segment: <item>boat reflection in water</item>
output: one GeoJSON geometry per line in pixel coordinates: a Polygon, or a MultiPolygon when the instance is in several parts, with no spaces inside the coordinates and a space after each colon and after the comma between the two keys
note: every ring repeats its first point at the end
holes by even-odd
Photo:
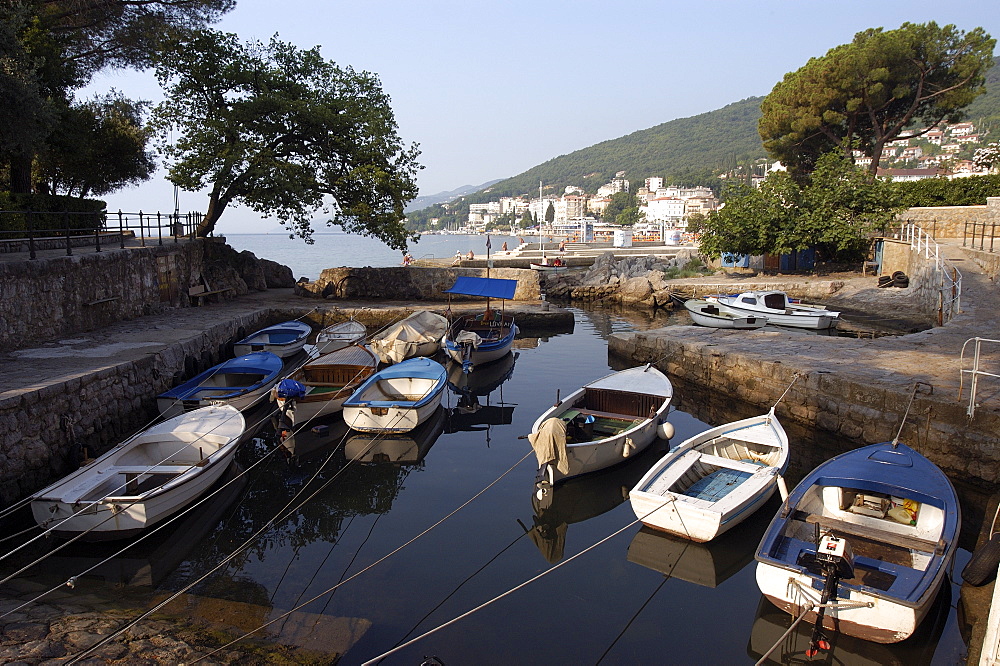
{"type": "Polygon", "coordinates": [[[78,592],[82,583],[95,583],[100,586],[120,587],[157,588],[217,526],[231,509],[234,502],[243,492],[248,482],[241,466],[234,462],[206,495],[207,501],[193,504],[187,510],[122,550],[123,544],[119,542],[74,543],[45,558],[42,578],[52,576],[62,582],[71,576],[78,592]]]}
{"type": "Polygon", "coordinates": [[[431,447],[444,430],[447,416],[446,409],[440,405],[425,421],[412,430],[405,433],[365,433],[352,431],[345,442],[344,455],[346,460],[366,464],[416,465],[421,463],[431,447]]]}
{"type": "Polygon", "coordinates": [[[448,365],[448,386],[451,396],[457,396],[457,404],[449,409],[446,431],[450,433],[463,431],[470,432],[485,431],[489,442],[491,426],[506,425],[512,424],[514,404],[503,402],[503,384],[512,377],[518,353],[510,353],[494,362],[478,366],[473,373],[463,373],[461,364],[453,362],[448,365]],[[498,391],[498,404],[494,404],[493,391],[498,391]]]}
{"type": "Polygon", "coordinates": [[[706,587],[715,588],[740,571],[753,561],[755,549],[775,512],[780,508],[780,502],[774,497],[740,524],[713,540],[701,544],[644,526],[634,537],[628,549],[627,560],[662,573],[669,578],[674,578],[706,587]]]}
{"type": "Polygon", "coordinates": [[[342,444],[350,430],[339,413],[312,419],[304,424],[295,427],[286,422],[280,422],[275,429],[284,453],[291,465],[299,465],[313,460],[326,458],[338,446],[342,444]]]}
{"type": "Polygon", "coordinates": [[[539,499],[533,486],[531,490],[532,505],[534,510],[533,526],[527,533],[549,563],[555,563],[563,559],[567,532],[570,524],[582,522],[610,511],[628,500],[629,492],[650,467],[660,459],[670,447],[667,441],[657,438],[644,450],[627,461],[614,467],[569,479],[554,486],[539,499]]]}
{"type": "Polygon", "coordinates": [[[876,643],[831,631],[824,633],[831,647],[810,659],[805,652],[810,648],[814,625],[806,622],[799,623],[789,635],[781,638],[795,620],[792,616],[773,605],[762,595],[760,599],[746,650],[748,655],[755,661],[759,661],[771,648],[775,648],[762,663],[769,664],[810,663],[886,666],[916,666],[922,664],[931,664],[948,619],[951,599],[951,586],[946,584],[942,588],[923,622],[908,639],[894,644],[876,643]]]}

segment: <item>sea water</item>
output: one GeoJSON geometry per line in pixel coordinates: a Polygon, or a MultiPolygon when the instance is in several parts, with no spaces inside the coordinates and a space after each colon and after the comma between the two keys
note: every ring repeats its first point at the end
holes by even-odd
{"type": "MultiPolygon", "coordinates": [[[[387,267],[401,265],[403,253],[374,238],[340,232],[314,234],[312,245],[299,238],[289,238],[288,233],[248,234],[228,234],[226,238],[229,245],[239,251],[249,250],[259,258],[268,259],[290,267],[296,278],[305,277],[315,281],[324,269],[343,266],[360,267],[387,267]]],[[[487,236],[483,235],[425,235],[407,248],[414,259],[439,258],[452,258],[459,252],[464,257],[471,250],[477,258],[487,256],[487,236]]],[[[505,242],[511,250],[518,245],[518,238],[509,236],[490,236],[491,252],[499,252],[505,242]]]]}

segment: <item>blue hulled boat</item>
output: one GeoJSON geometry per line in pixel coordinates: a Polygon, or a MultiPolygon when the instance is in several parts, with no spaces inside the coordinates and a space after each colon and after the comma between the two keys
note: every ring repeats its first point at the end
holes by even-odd
{"type": "Polygon", "coordinates": [[[157,405],[162,417],[167,418],[205,406],[227,404],[242,410],[250,406],[262,395],[269,391],[280,377],[283,366],[283,360],[271,352],[254,352],[218,364],[176,387],[157,396],[157,405]]]}
{"type": "Polygon", "coordinates": [[[254,352],[270,352],[282,358],[286,358],[302,350],[312,329],[309,324],[299,321],[292,320],[271,326],[256,332],[234,344],[234,353],[238,355],[248,354],[254,352]]]}

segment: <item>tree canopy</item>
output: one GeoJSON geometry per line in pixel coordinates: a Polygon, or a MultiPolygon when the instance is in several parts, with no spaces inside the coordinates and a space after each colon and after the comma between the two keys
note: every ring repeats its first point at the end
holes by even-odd
{"type": "Polygon", "coordinates": [[[0,4],[0,163],[9,169],[11,192],[26,193],[32,190],[31,174],[34,158],[45,149],[58,124],[69,117],[74,92],[88,83],[94,74],[104,68],[144,67],[149,65],[163,38],[214,22],[235,5],[235,0],[12,0],[0,4]]]}
{"type": "Polygon", "coordinates": [[[201,31],[167,49],[157,63],[156,72],[167,96],[153,114],[164,139],[169,126],[180,134],[174,143],[162,143],[171,182],[190,192],[209,187],[209,202],[199,234],[209,233],[230,204],[239,202],[264,215],[274,215],[296,235],[311,241],[313,215],[320,212],[332,215],[327,224],[336,224],[348,231],[378,237],[395,249],[405,249],[408,237],[403,225],[405,204],[416,196],[417,145],[405,146],[397,134],[396,120],[377,76],[324,61],[317,47],[306,51],[272,37],[269,43],[241,43],[235,35],[211,31],[201,31]]]}
{"type": "Polygon", "coordinates": [[[917,137],[942,123],[957,122],[963,118],[963,111],[984,89],[986,71],[992,64],[995,41],[979,27],[966,33],[952,25],[940,26],[930,21],[925,24],[904,23],[899,29],[886,31],[879,27],[858,33],[851,43],[838,46],[784,77],[762,102],[758,129],[768,154],[782,162],[799,179],[813,169],[822,154],[838,149],[848,156],[854,148],[873,158],[870,173],[873,178],[885,145],[895,139],[917,137]]]}
{"type": "Polygon", "coordinates": [[[846,157],[838,152],[830,152],[818,159],[814,170],[804,185],[800,185],[786,172],[771,173],[758,190],[740,184],[721,210],[715,211],[702,223],[700,249],[709,256],[718,257],[724,254],[744,255],[781,254],[816,246],[826,259],[856,259],[867,251],[873,234],[883,231],[901,208],[899,196],[892,183],[879,179],[872,181],[846,157]]]}

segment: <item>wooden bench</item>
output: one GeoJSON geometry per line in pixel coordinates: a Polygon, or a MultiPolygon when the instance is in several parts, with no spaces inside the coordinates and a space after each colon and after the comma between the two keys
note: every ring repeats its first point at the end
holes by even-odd
{"type": "Polygon", "coordinates": [[[607,412],[595,410],[579,409],[578,412],[583,415],[590,415],[596,418],[603,418],[617,420],[626,420],[631,421],[640,420],[644,420],[645,417],[625,414],[607,412]]]}
{"type": "Polygon", "coordinates": [[[805,522],[812,524],[818,524],[821,530],[831,530],[835,532],[851,535],[904,548],[925,552],[939,553],[944,551],[945,544],[944,540],[934,541],[883,530],[838,519],[814,514],[805,515],[805,522]]]}
{"type": "Polygon", "coordinates": [[[209,289],[206,282],[206,284],[198,285],[189,288],[188,293],[190,298],[195,301],[197,305],[202,305],[207,297],[215,295],[220,295],[232,290],[232,288],[227,288],[212,290],[209,289]]]}

